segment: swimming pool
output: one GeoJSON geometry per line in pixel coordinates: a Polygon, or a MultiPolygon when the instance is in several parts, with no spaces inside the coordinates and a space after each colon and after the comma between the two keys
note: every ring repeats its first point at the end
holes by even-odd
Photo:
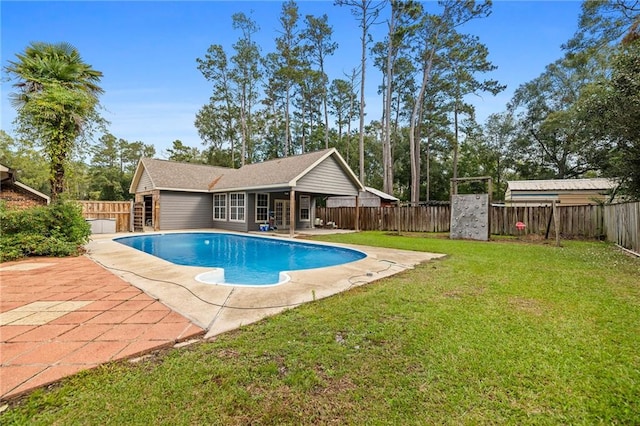
{"type": "Polygon", "coordinates": [[[115,241],[179,265],[216,268],[211,271],[199,275],[195,278],[201,282],[215,284],[264,286],[280,284],[289,280],[288,271],[309,269],[340,265],[365,258],[366,254],[356,250],[339,247],[271,238],[219,233],[194,232],[184,233],[156,234],[116,238],[115,241]]]}

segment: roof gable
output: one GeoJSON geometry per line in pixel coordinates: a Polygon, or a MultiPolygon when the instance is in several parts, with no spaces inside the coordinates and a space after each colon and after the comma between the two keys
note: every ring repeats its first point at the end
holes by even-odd
{"type": "Polygon", "coordinates": [[[275,159],[246,165],[230,173],[223,174],[218,181],[211,188],[212,192],[222,192],[230,190],[254,190],[283,187],[295,187],[299,180],[324,161],[332,157],[346,173],[348,177],[357,188],[363,188],[360,183],[346,163],[339,154],[335,148],[331,148],[304,154],[275,159]]]}
{"type": "Polygon", "coordinates": [[[262,162],[245,165],[233,173],[223,175],[220,180],[211,190],[218,191],[233,189],[244,189],[264,187],[275,187],[286,186],[308,167],[324,154],[322,150],[312,153],[275,159],[262,162]]]}

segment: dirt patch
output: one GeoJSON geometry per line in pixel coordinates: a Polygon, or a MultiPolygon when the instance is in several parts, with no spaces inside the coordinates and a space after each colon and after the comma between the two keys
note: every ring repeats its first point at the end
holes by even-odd
{"type": "Polygon", "coordinates": [[[545,312],[544,308],[539,301],[534,299],[530,299],[518,297],[511,297],[508,302],[511,306],[516,309],[536,316],[540,316],[545,312]]]}
{"type": "Polygon", "coordinates": [[[486,289],[482,287],[472,287],[474,288],[462,289],[455,289],[443,293],[444,298],[460,299],[464,297],[469,296],[473,297],[483,295],[486,289]]]}

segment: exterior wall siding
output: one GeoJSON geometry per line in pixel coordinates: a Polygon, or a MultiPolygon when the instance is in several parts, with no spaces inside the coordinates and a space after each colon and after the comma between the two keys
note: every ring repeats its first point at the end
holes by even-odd
{"type": "Polygon", "coordinates": [[[153,189],[153,183],[146,169],[143,172],[138,184],[137,188],[135,190],[136,193],[141,192],[148,191],[152,189],[153,189]]]}
{"type": "Polygon", "coordinates": [[[594,192],[590,193],[582,192],[574,192],[572,193],[560,193],[558,197],[560,204],[564,206],[583,205],[596,205],[607,201],[608,197],[605,195],[594,192]]]}
{"type": "Polygon", "coordinates": [[[298,182],[295,190],[302,193],[306,192],[311,193],[339,195],[354,196],[358,195],[358,189],[348,176],[339,165],[333,157],[329,157],[319,164],[302,178],[298,182]]]}
{"type": "Polygon", "coordinates": [[[295,212],[296,222],[295,229],[309,229],[314,227],[315,216],[316,206],[316,198],[311,194],[296,194],[296,214],[295,212]],[[308,195],[310,198],[310,213],[309,211],[310,221],[300,221],[300,195],[308,195]]]}
{"type": "Polygon", "coordinates": [[[246,197],[247,202],[246,209],[247,230],[252,231],[259,230],[259,224],[255,224],[255,207],[256,193],[248,193],[246,197]]]}
{"type": "Polygon", "coordinates": [[[241,232],[246,232],[248,231],[246,223],[239,222],[221,221],[213,221],[212,227],[216,229],[220,229],[228,231],[241,232]]]}
{"type": "Polygon", "coordinates": [[[510,191],[508,190],[505,195],[505,204],[509,206],[534,206],[538,205],[543,206],[550,206],[552,200],[556,200],[560,205],[565,206],[596,205],[607,200],[607,196],[602,194],[597,191],[581,191],[577,190],[569,191],[564,190],[544,191],[510,191]]]}
{"type": "Polygon", "coordinates": [[[213,218],[213,199],[211,194],[205,193],[195,193],[168,191],[161,191],[159,199],[159,230],[194,229],[214,227],[213,218]]]}

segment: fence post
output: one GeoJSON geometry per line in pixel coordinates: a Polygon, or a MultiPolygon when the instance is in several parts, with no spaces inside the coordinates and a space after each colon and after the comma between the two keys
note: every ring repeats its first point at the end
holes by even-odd
{"type": "Polygon", "coordinates": [[[552,212],[554,220],[555,229],[556,237],[556,246],[559,247],[560,245],[560,231],[559,226],[560,222],[558,214],[557,209],[556,201],[554,199],[552,202],[552,212]]]}
{"type": "Polygon", "coordinates": [[[360,212],[359,199],[359,195],[355,195],[355,225],[354,227],[356,232],[360,232],[359,220],[360,222],[360,212]]]}

